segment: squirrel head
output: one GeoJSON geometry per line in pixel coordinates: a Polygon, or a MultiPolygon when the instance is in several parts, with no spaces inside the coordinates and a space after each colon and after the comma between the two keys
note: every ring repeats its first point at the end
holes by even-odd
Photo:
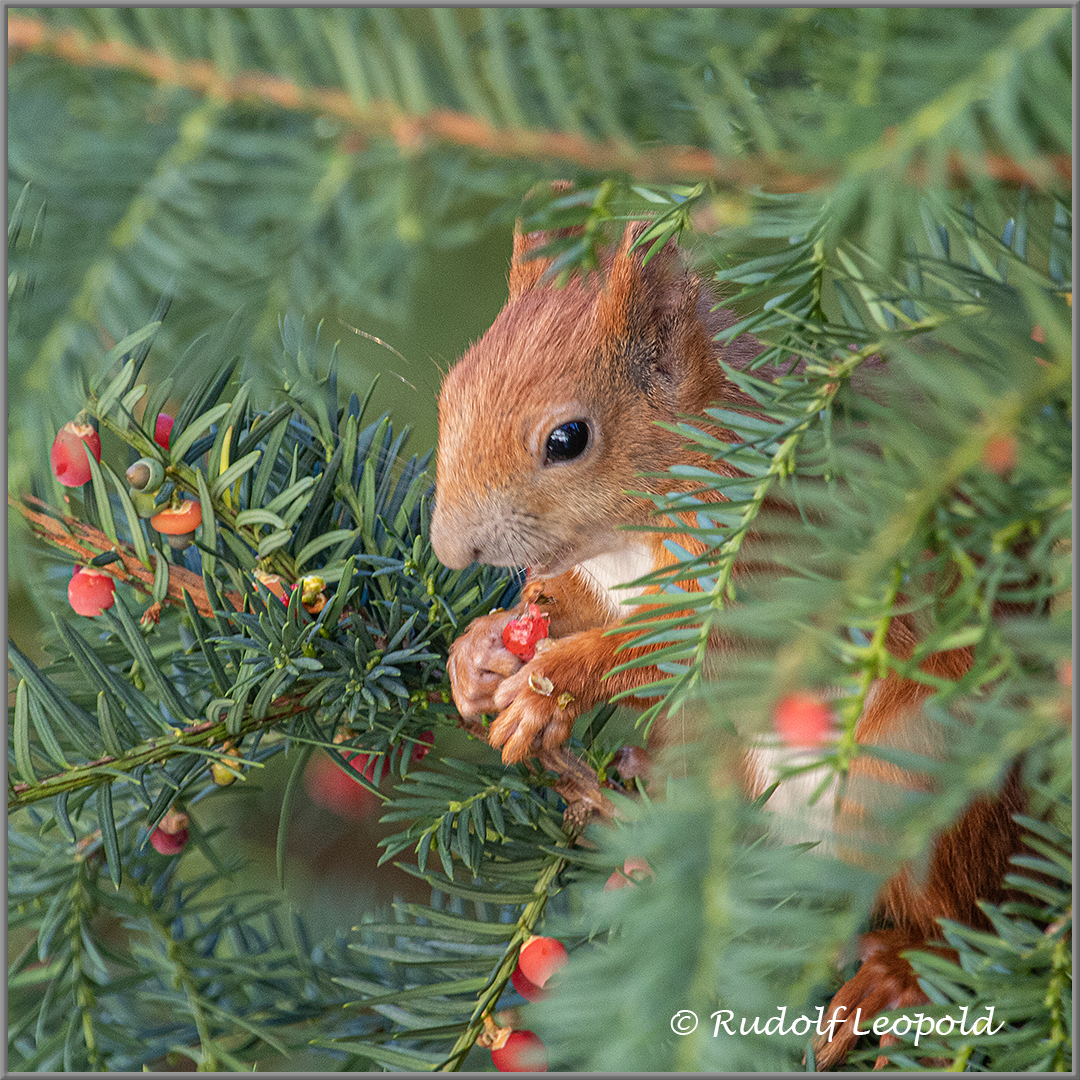
{"type": "Polygon", "coordinates": [[[710,340],[718,327],[710,312],[714,300],[699,278],[686,269],[672,241],[644,262],[644,250],[631,250],[648,223],[630,224],[617,250],[603,254],[601,273],[574,277],[561,289],[543,279],[550,260],[526,258],[549,237],[516,231],[509,279],[510,299],[487,332],[467,350],[444,379],[440,394],[436,497],[430,540],[445,565],[459,569],[475,561],[501,566],[530,567],[538,576],[562,573],[583,560],[621,548],[627,540],[617,526],[648,521],[654,503],[627,491],[664,490],[664,480],[641,478],[641,473],[662,471],[679,459],[680,437],[656,424],[698,412],[734,391],[717,362],[718,349],[710,340]]]}

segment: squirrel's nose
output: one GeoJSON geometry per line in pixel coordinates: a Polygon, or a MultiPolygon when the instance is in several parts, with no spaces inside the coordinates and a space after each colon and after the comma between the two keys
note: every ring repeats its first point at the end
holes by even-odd
{"type": "Polygon", "coordinates": [[[463,569],[469,564],[478,560],[480,553],[479,547],[464,535],[465,530],[454,523],[447,520],[447,514],[441,513],[437,500],[430,527],[430,541],[435,554],[444,565],[451,569],[463,569]]]}

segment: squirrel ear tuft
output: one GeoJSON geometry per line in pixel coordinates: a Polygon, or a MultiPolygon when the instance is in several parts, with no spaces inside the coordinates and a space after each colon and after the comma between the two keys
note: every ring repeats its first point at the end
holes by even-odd
{"type": "Polygon", "coordinates": [[[650,224],[647,220],[628,224],[608,274],[607,287],[599,298],[597,310],[605,336],[612,340],[623,340],[633,335],[635,330],[662,322],[681,309],[694,309],[698,291],[695,279],[685,270],[674,239],[667,241],[648,261],[644,261],[650,245],[646,244],[631,250],[650,224]]]}
{"type": "MultiPolygon", "coordinates": [[[[511,300],[516,299],[536,285],[554,261],[550,258],[529,258],[530,254],[555,239],[583,235],[584,229],[580,226],[553,230],[524,233],[520,218],[515,224],[513,239],[513,249],[509,277],[509,294],[511,300]]],[[[549,184],[552,194],[561,195],[572,189],[571,181],[557,180],[549,184]]],[[[537,194],[538,188],[534,188],[526,198],[530,198],[537,194]]]]}
{"type": "Polygon", "coordinates": [[[528,258],[530,253],[548,243],[548,234],[542,232],[522,233],[520,219],[515,225],[513,237],[513,251],[508,280],[510,300],[515,300],[535,286],[552,263],[551,258],[528,258]]]}

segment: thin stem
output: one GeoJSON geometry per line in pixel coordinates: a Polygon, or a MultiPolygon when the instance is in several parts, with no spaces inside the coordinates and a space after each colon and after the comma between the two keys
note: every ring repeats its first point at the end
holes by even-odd
{"type": "Polygon", "coordinates": [[[181,955],[181,947],[172,935],[170,922],[162,918],[153,901],[151,890],[141,886],[137,891],[137,897],[146,911],[148,920],[162,940],[166,957],[178,986],[185,993],[200,1042],[202,1060],[198,1065],[198,1071],[217,1071],[218,1061],[214,1049],[214,1042],[194,977],[181,955]]]}
{"type": "Polygon", "coordinates": [[[197,747],[211,746],[228,738],[235,742],[250,732],[271,727],[308,709],[297,699],[279,699],[282,706],[259,720],[249,716],[244,719],[238,732],[228,733],[226,719],[215,722],[209,721],[174,730],[169,734],[155,737],[119,756],[106,756],[43,778],[35,784],[20,782],[9,784],[8,813],[36,802],[85,787],[111,782],[120,774],[128,774],[143,766],[161,763],[197,747]]]}
{"type": "Polygon", "coordinates": [[[88,888],[86,862],[79,860],[72,889],[72,912],[65,926],[71,947],[75,998],[78,1007],[90,1067],[95,1071],[108,1071],[99,1049],[94,1028],[94,1008],[96,1001],[93,982],[88,978],[82,962],[83,956],[82,934],[86,924],[93,915],[95,906],[91,892],[88,888]]]}
{"type": "MultiPolygon", "coordinates": [[[[479,1000],[467,1028],[458,1039],[447,1058],[438,1066],[438,1071],[458,1071],[484,1028],[484,1018],[490,1015],[512,974],[517,964],[520,947],[532,933],[543,912],[548,900],[548,888],[567,864],[565,859],[552,857],[542,871],[533,888],[536,898],[526,905],[517,923],[517,928],[500,965],[490,981],[488,990],[479,1000]]],[[[574,842],[575,834],[567,837],[567,846],[574,842]]]]}

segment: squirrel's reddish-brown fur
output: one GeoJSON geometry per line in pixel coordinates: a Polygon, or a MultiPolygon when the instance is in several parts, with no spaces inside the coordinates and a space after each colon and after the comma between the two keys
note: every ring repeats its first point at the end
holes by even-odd
{"type": "MultiPolygon", "coordinates": [[[[455,702],[465,717],[495,714],[488,737],[510,763],[566,742],[576,717],[601,700],[645,686],[660,674],[648,665],[605,676],[616,665],[651,652],[649,645],[622,648],[628,636],[608,632],[620,622],[619,585],[675,561],[662,533],[620,530],[625,524],[657,524],[652,500],[628,493],[672,490],[672,478],[647,477],[679,464],[725,469],[655,422],[673,422],[719,401],[738,408],[753,404],[722,372],[719,356],[740,368],[761,350],[749,335],[721,348],[712,340],[735,316],[714,309],[714,297],[669,243],[647,263],[631,248],[642,226],[632,224],[598,273],[557,288],[542,279],[549,262],[527,257],[547,237],[515,233],[509,300],[490,328],[448,373],[440,394],[436,505],[430,537],[438,557],[452,568],[479,562],[531,568],[526,594],[518,608],[477,619],[451,648],[450,674],[455,702]],[[502,647],[501,630],[528,600],[539,601],[550,614],[550,636],[528,665],[502,647]],[[586,424],[589,443],[567,460],[553,456],[549,436],[566,425],[586,424]]],[[[1018,830],[1010,816],[1023,806],[1015,771],[998,800],[978,800],[936,843],[924,881],[902,871],[886,883],[878,900],[884,928],[866,937],[861,970],[833,998],[851,1017],[861,1005],[863,1020],[879,1010],[926,1001],[902,952],[937,936],[939,916],[979,925],[978,899],[1000,900],[1008,856],[1018,848],[1018,830]]],[[[875,685],[855,734],[861,743],[906,743],[914,734],[927,686],[892,675],[875,685]]],[[[867,800],[884,785],[919,786],[919,779],[863,754],[853,768],[839,819],[858,826],[867,800]]],[[[816,1048],[818,1067],[827,1068],[841,1061],[856,1041],[850,1021],[816,1048]]],[[[965,649],[931,656],[923,667],[948,679],[960,676],[971,662],[965,649]]],[[[910,656],[916,637],[904,617],[895,620],[887,643],[897,655],[910,656]]]]}

